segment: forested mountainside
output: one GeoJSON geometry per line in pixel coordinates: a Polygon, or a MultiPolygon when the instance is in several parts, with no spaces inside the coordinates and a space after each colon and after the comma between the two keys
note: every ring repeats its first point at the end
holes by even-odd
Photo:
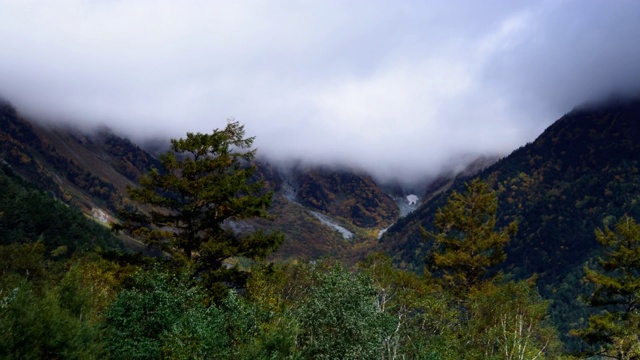
{"type": "MultiPolygon", "coordinates": [[[[360,358],[374,358],[395,353],[407,358],[482,359],[503,354],[527,357],[561,358],[570,351],[587,349],[578,338],[567,335],[572,328],[588,333],[586,321],[595,311],[576,300],[581,295],[588,297],[593,285],[585,285],[583,264],[598,270],[594,256],[602,251],[593,230],[618,223],[615,232],[600,233],[599,238],[633,235],[640,227],[627,218],[628,230],[618,224],[624,215],[639,218],[640,102],[630,101],[574,110],[553,124],[536,140],[474,176],[442,177],[424,186],[424,206],[400,219],[397,204],[366,174],[335,168],[277,168],[258,160],[254,176],[245,180],[275,194],[269,212],[272,218],[232,222],[225,236],[238,239],[193,250],[200,255],[220,245],[233,252],[246,233],[262,236],[258,230],[283,230],[287,240],[266,260],[288,260],[279,264],[265,263],[259,256],[243,257],[223,252],[230,262],[213,262],[213,268],[200,267],[208,257],[186,257],[167,246],[165,255],[152,258],[119,252],[124,246],[103,226],[87,220],[74,205],[97,218],[129,201],[125,186],[136,185],[141,175],[156,165],[158,160],[130,142],[104,130],[88,135],[73,129],[47,128],[28,123],[9,105],[2,108],[0,185],[5,190],[0,200],[0,326],[12,330],[0,337],[0,356],[27,354],[32,357],[119,358],[137,354],[144,358],[215,356],[221,358],[313,358],[317,353],[338,357],[350,350],[360,358]],[[447,277],[418,275],[431,244],[421,237],[420,225],[433,232],[435,215],[455,190],[465,194],[465,182],[472,180],[481,194],[470,192],[456,198],[458,210],[477,206],[487,199],[481,216],[492,216],[491,204],[498,200],[498,229],[515,220],[520,228],[506,248],[507,260],[466,287],[449,287],[447,277]],[[216,271],[229,276],[208,284],[206,275],[216,271]],[[396,220],[379,243],[379,230],[396,220]],[[373,252],[383,247],[393,259],[373,252]],[[243,296],[228,290],[239,287],[243,296]],[[325,257],[330,261],[305,261],[325,257]],[[51,194],[72,206],[58,202],[51,194]],[[392,260],[402,269],[392,268],[392,260]],[[46,335],[57,328],[55,336],[46,335]]],[[[628,335],[623,331],[587,350],[593,353],[628,335]]],[[[165,232],[143,223],[139,235],[165,232]]],[[[616,331],[626,329],[628,321],[615,322],[616,331]]],[[[224,173],[246,170],[246,162],[224,173]]],[[[611,354],[621,346],[603,348],[611,354]]]]}
{"type": "Polygon", "coordinates": [[[157,160],[152,156],[128,140],[118,136],[105,129],[89,134],[64,126],[48,127],[32,123],[25,119],[9,103],[1,103],[0,108],[0,157],[10,164],[17,173],[40,188],[51,192],[66,203],[76,205],[84,212],[90,214],[95,211],[107,214],[114,214],[117,208],[121,207],[126,196],[126,186],[135,184],[141,175],[157,165],[157,160]]]}
{"type": "MultiPolygon", "coordinates": [[[[596,227],[612,223],[623,214],[640,216],[640,193],[640,101],[610,104],[604,107],[577,109],[566,115],[551,126],[532,143],[522,147],[476,176],[487,181],[499,194],[499,215],[502,226],[516,219],[519,224],[518,234],[509,246],[507,266],[523,274],[539,273],[553,275],[555,263],[558,269],[584,261],[596,244],[593,232],[596,227]]],[[[419,225],[429,228],[435,212],[444,202],[450,192],[445,192],[391,227],[382,239],[399,258],[419,268],[422,261],[418,249],[426,246],[418,230],[419,225]]],[[[461,190],[461,185],[471,178],[459,178],[453,188],[461,190]]]]}
{"type": "Polygon", "coordinates": [[[124,250],[123,243],[113,235],[110,229],[86,217],[76,208],[67,206],[47,193],[26,182],[16,175],[10,165],[5,162],[0,164],[0,231],[0,245],[9,245],[19,243],[39,243],[47,255],[66,258],[78,253],[93,251],[97,249],[108,250],[124,250]]]}
{"type": "MultiPolygon", "coordinates": [[[[211,211],[225,211],[225,206],[240,206],[240,218],[265,215],[264,182],[252,177],[246,163],[230,161],[225,157],[232,142],[215,130],[213,136],[198,133],[198,141],[180,142],[206,156],[191,158],[162,157],[163,164],[178,164],[179,170],[142,177],[140,192],[130,192],[139,205],[154,203],[161,212],[152,217],[134,211],[132,220],[141,224],[134,236],[162,247],[165,256],[148,257],[118,252],[117,242],[109,231],[43,192],[27,188],[4,162],[0,182],[7,191],[0,200],[0,358],[130,359],[207,358],[222,359],[369,359],[392,358],[483,359],[503,356],[558,358],[563,352],[555,330],[547,320],[547,304],[528,282],[479,281],[465,293],[454,292],[416,274],[392,268],[390,259],[380,254],[369,254],[366,259],[349,268],[333,260],[279,264],[265,262],[263,257],[278,247],[280,236],[251,231],[248,237],[211,211]],[[228,262],[215,260],[218,250],[228,262]],[[184,234],[192,234],[197,240],[189,243],[184,234]],[[198,223],[195,234],[193,228],[182,224],[198,223]],[[254,203],[263,206],[257,213],[254,203]],[[179,201],[187,206],[172,206],[179,201]]],[[[232,122],[225,131],[243,138],[242,126],[232,122]]],[[[135,229],[122,225],[120,230],[135,229]]]]}
{"type": "Polygon", "coordinates": [[[300,202],[308,206],[336,217],[346,219],[358,227],[380,229],[391,225],[397,218],[399,214],[398,208],[394,201],[367,175],[351,171],[332,170],[325,167],[294,172],[294,180],[298,185],[297,197],[300,202]]]}
{"type": "MultiPolygon", "coordinates": [[[[538,274],[538,283],[543,295],[564,300],[555,302],[558,317],[567,312],[563,305],[578,298],[579,281],[583,276],[582,267],[600,248],[593,231],[606,225],[611,226],[625,214],[640,219],[640,101],[616,101],[604,105],[579,108],[567,114],[552,125],[532,143],[527,144],[475,176],[484,180],[499,194],[498,226],[504,226],[515,219],[520,229],[507,247],[507,258],[502,269],[520,279],[538,274]]],[[[420,271],[426,249],[431,245],[420,234],[419,225],[431,230],[436,212],[444,203],[450,192],[444,192],[390,228],[381,241],[399,265],[420,271]]],[[[457,179],[452,188],[460,190],[464,182],[471,178],[457,179]]],[[[563,317],[562,322],[568,324],[567,319],[563,317]]]]}
{"type": "Polygon", "coordinates": [[[352,263],[362,258],[367,253],[378,248],[378,233],[398,218],[399,208],[395,201],[367,174],[360,172],[337,167],[296,165],[285,167],[276,167],[265,161],[257,161],[257,176],[268,184],[269,189],[274,192],[273,205],[270,211],[274,218],[270,221],[256,221],[250,223],[259,227],[280,230],[285,234],[285,243],[273,256],[277,259],[314,259],[326,256],[334,258],[347,259],[352,263]]]}
{"type": "MultiPolygon", "coordinates": [[[[140,176],[159,164],[158,158],[128,140],[118,136],[105,128],[92,131],[82,131],[70,126],[58,125],[47,126],[27,120],[7,102],[0,105],[0,158],[12,166],[16,173],[43,190],[47,190],[66,203],[78,207],[85,213],[106,223],[115,220],[118,209],[128,202],[127,186],[137,186],[140,176]]],[[[272,221],[252,221],[245,225],[252,228],[275,229],[284,231],[286,240],[280,251],[273,255],[275,259],[314,259],[324,256],[358,258],[375,246],[378,232],[392,223],[398,216],[398,206],[368,175],[343,169],[308,167],[295,167],[284,172],[265,161],[258,161],[256,179],[263,180],[274,193],[274,201],[270,212],[273,216],[272,221]],[[338,225],[351,235],[347,237],[335,229],[338,225]]],[[[166,150],[166,146],[155,142],[153,148],[166,150]]]]}

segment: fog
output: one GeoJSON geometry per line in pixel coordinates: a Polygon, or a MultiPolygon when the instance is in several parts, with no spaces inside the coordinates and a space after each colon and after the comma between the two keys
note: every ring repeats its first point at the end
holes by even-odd
{"type": "Polygon", "coordinates": [[[452,169],[480,154],[505,154],[537,137],[548,125],[577,105],[617,94],[638,94],[640,83],[640,1],[422,1],[225,1],[136,1],[62,0],[58,1],[0,0],[0,45],[0,95],[30,117],[45,122],[68,122],[88,128],[104,124],[139,141],[157,136],[180,137],[188,131],[207,132],[224,126],[231,116],[246,126],[247,135],[255,136],[259,153],[276,161],[299,159],[313,163],[338,164],[363,168],[382,178],[396,177],[411,179],[452,169]]]}

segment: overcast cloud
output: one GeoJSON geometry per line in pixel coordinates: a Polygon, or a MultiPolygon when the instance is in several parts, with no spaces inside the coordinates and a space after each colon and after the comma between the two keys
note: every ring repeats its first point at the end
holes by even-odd
{"type": "Polygon", "coordinates": [[[315,1],[75,0],[46,1],[0,0],[0,94],[26,114],[48,121],[69,121],[83,125],[106,124],[135,138],[163,135],[178,137],[189,131],[207,132],[224,126],[229,116],[245,124],[248,135],[255,135],[259,153],[278,159],[298,157],[317,162],[334,162],[360,166],[380,175],[411,176],[436,173],[466,154],[505,154],[538,136],[549,124],[576,105],[616,93],[637,93],[640,89],[640,2],[635,0],[471,1],[315,1]]]}

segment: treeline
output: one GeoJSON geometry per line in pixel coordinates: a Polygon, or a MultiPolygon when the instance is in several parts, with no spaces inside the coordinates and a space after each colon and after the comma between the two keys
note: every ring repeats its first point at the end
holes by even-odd
{"type": "Polygon", "coordinates": [[[362,263],[356,272],[335,264],[323,263],[255,267],[242,294],[232,291],[218,303],[211,303],[204,289],[169,263],[153,261],[153,265],[109,260],[95,254],[76,256],[64,261],[48,259],[41,243],[0,246],[2,275],[0,282],[0,353],[3,358],[72,358],[154,359],[165,358],[188,359],[399,359],[480,359],[503,358],[504,353],[532,358],[537,354],[542,358],[558,358],[561,349],[552,329],[544,322],[546,305],[527,283],[488,284],[477,292],[470,293],[464,302],[427,285],[424,280],[413,274],[393,269],[389,260],[377,255],[362,263]]]}

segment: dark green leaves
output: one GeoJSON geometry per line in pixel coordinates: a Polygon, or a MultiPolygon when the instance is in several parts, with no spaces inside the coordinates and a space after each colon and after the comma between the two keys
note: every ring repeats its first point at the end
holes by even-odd
{"type": "Polygon", "coordinates": [[[600,267],[596,269],[585,267],[585,280],[595,285],[595,290],[589,299],[589,305],[603,308],[602,313],[589,317],[589,327],[584,329],[574,330],[573,333],[581,337],[588,343],[602,348],[607,354],[626,359],[640,359],[640,337],[639,333],[640,325],[640,225],[626,215],[616,224],[615,229],[596,230],[596,237],[605,250],[605,256],[599,260],[600,267]]]}
{"type": "Polygon", "coordinates": [[[266,191],[263,183],[253,179],[254,166],[251,162],[257,151],[249,149],[253,142],[253,138],[244,138],[244,127],[234,120],[221,130],[214,130],[211,134],[187,133],[186,138],[171,140],[171,151],[161,156],[162,169],[155,169],[141,179],[140,187],[129,190],[131,198],[147,209],[147,214],[136,209],[122,212],[122,223],[115,228],[127,230],[133,235],[168,253],[196,271],[195,277],[206,280],[205,285],[215,287],[215,282],[233,283],[242,277],[231,276],[232,271],[223,264],[230,258],[244,257],[252,259],[262,259],[280,245],[284,239],[277,233],[261,233],[239,232],[234,229],[234,223],[253,218],[267,218],[272,194],[266,191]]]}

